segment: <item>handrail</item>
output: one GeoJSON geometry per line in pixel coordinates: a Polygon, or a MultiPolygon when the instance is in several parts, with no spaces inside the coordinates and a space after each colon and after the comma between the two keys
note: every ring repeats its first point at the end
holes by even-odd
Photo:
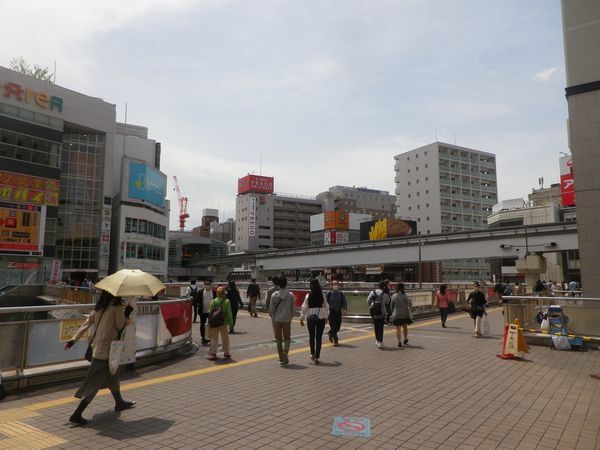
{"type": "MultiPolygon", "coordinates": [[[[59,310],[85,309],[84,310],[95,308],[95,304],[77,304],[72,304],[47,305],[39,306],[6,307],[0,308],[0,314],[10,313],[31,312],[43,312],[59,310]]],[[[139,304],[148,305],[155,305],[179,303],[189,301],[190,297],[184,298],[171,300],[145,301],[138,301],[139,304]]]]}

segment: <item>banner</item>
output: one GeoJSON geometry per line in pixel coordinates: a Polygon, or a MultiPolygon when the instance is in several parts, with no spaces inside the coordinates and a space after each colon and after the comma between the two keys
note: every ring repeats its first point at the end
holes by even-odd
{"type": "Polygon", "coordinates": [[[269,177],[253,175],[248,175],[238,180],[238,195],[248,192],[254,192],[266,194],[270,194],[274,192],[274,177],[269,177]]]}
{"type": "Polygon", "coordinates": [[[130,161],[129,164],[129,180],[128,197],[132,199],[137,199],[151,203],[161,208],[164,208],[166,185],[166,176],[160,172],[151,167],[146,164],[130,161]]]}
{"type": "Polygon", "coordinates": [[[561,203],[562,207],[575,206],[575,192],[573,172],[573,168],[572,157],[570,156],[564,156],[559,159],[561,203]]]}
{"type": "Polygon", "coordinates": [[[60,282],[61,280],[61,265],[62,261],[58,259],[53,259],[52,262],[50,278],[50,283],[52,284],[56,284],[60,282]]]}
{"type": "Polygon", "coordinates": [[[14,203],[0,202],[0,250],[22,252],[36,252],[41,253],[43,248],[43,240],[45,225],[45,206],[27,205],[19,203],[14,203]]]}
{"type": "Polygon", "coordinates": [[[59,180],[32,176],[0,170],[0,200],[1,200],[39,205],[58,206],[59,188],[59,180]]]}
{"type": "Polygon", "coordinates": [[[379,220],[360,223],[360,240],[377,240],[395,237],[408,236],[417,234],[417,225],[416,221],[395,219],[381,219],[379,220]]]}
{"type": "Polygon", "coordinates": [[[160,309],[167,328],[173,337],[179,336],[191,332],[192,322],[192,310],[191,301],[181,302],[167,304],[161,304],[160,309]]]}

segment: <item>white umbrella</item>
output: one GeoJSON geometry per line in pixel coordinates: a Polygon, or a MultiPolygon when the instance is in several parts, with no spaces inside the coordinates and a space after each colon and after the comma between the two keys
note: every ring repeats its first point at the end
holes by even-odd
{"type": "Polygon", "coordinates": [[[96,283],[95,287],[106,291],[117,297],[128,297],[132,296],[149,297],[154,296],[166,287],[159,279],[152,275],[143,271],[136,269],[123,269],[107,277],[96,283]]]}

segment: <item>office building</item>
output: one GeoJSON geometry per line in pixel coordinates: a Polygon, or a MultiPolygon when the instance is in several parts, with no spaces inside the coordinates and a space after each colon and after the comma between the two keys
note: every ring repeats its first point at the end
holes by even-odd
{"type": "Polygon", "coordinates": [[[210,224],[210,238],[227,243],[230,242],[235,242],[235,221],[233,218],[229,218],[224,222],[221,223],[212,221],[210,224]]]}
{"type": "Polygon", "coordinates": [[[396,211],[396,195],[390,195],[388,191],[377,190],[364,187],[355,187],[341,186],[337,185],[329,188],[328,190],[317,195],[317,199],[323,202],[323,211],[337,211],[346,213],[369,214],[375,220],[386,218],[394,218],[396,211]]]}
{"type": "MultiPolygon", "coordinates": [[[[416,220],[419,234],[446,233],[481,229],[487,227],[487,219],[497,201],[496,159],[494,154],[440,142],[436,142],[395,156],[397,214],[398,218],[416,220]]],[[[486,279],[489,275],[489,265],[482,261],[443,261],[444,278],[448,281],[453,280],[486,279]]]]}
{"type": "Polygon", "coordinates": [[[194,265],[203,259],[210,258],[217,258],[228,255],[227,245],[225,243],[198,235],[188,231],[169,231],[168,269],[168,279],[174,281],[185,281],[193,279],[201,280],[215,278],[214,274],[205,268],[194,265]]]}
{"type": "Polygon", "coordinates": [[[238,195],[236,199],[236,229],[235,233],[236,251],[240,251],[275,248],[281,249],[311,246],[310,223],[310,216],[318,214],[322,211],[322,202],[313,197],[298,195],[274,193],[274,182],[272,177],[249,175],[238,180],[238,195]]]}
{"type": "Polygon", "coordinates": [[[208,209],[203,209],[202,214],[201,221],[201,225],[192,229],[192,234],[205,237],[210,237],[210,233],[211,223],[219,223],[219,214],[218,209],[206,208],[208,209]]]}

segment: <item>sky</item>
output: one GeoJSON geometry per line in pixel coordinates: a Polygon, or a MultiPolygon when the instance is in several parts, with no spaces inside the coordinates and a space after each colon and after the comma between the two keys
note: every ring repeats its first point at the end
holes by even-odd
{"type": "Polygon", "coordinates": [[[149,128],[149,137],[162,142],[162,170],[168,177],[167,197],[171,200],[171,229],[177,229],[179,211],[172,177],[176,174],[183,195],[189,197],[187,230],[199,225],[203,208],[219,208],[221,219],[234,217],[238,178],[250,173],[274,176],[276,192],[314,196],[334,185],[364,186],[394,192],[394,155],[438,140],[496,154],[499,200],[527,196],[543,176],[546,186],[559,181],[559,152],[568,152],[563,41],[559,0],[334,0],[307,1],[267,0],[106,0],[100,2],[25,0],[11,3],[10,16],[20,20],[5,20],[0,28],[0,65],[7,66],[11,58],[22,56],[30,63],[56,68],[56,84],[116,104],[117,120],[124,121],[127,102],[127,122],[149,128]]]}

